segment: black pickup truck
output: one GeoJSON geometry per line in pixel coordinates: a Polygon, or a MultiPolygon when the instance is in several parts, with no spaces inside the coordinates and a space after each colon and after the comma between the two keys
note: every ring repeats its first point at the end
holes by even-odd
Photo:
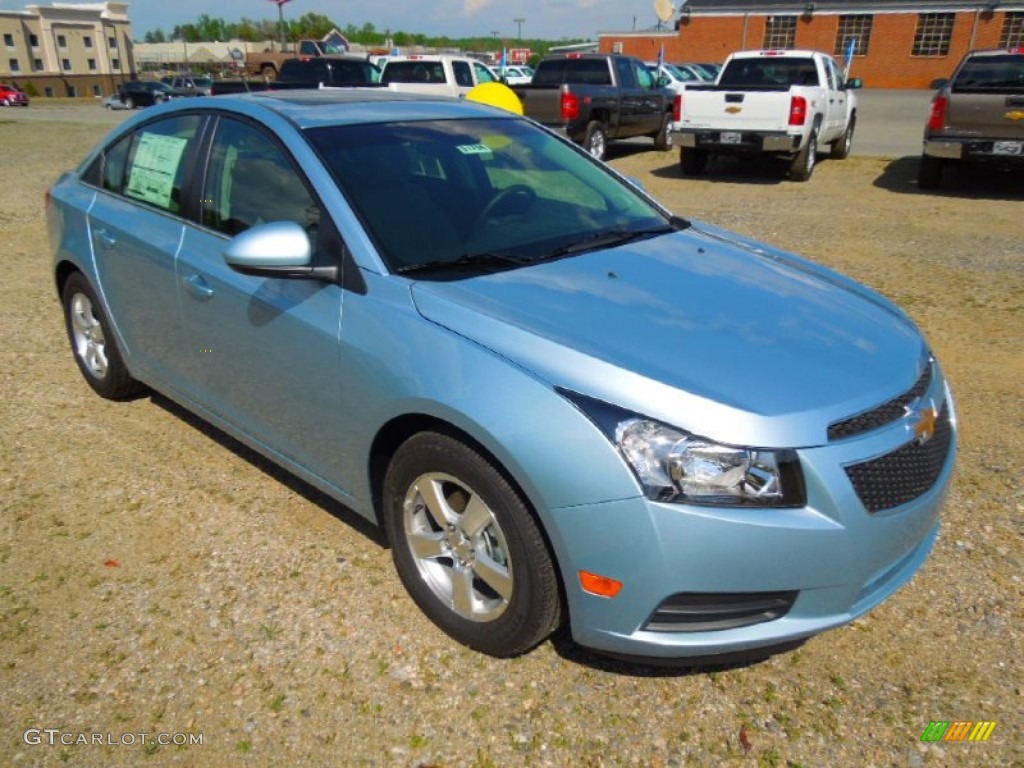
{"type": "Polygon", "coordinates": [[[363,56],[331,55],[315,58],[295,58],[284,61],[275,80],[248,79],[214,80],[211,95],[256,91],[333,87],[380,87],[380,70],[363,56]]]}
{"type": "Polygon", "coordinates": [[[615,54],[567,54],[548,56],[540,61],[530,85],[512,86],[522,103],[526,116],[556,130],[582,146],[599,160],[604,158],[609,140],[648,136],[654,139],[655,148],[665,151],[671,147],[670,125],[673,97],[639,59],[615,54]]]}

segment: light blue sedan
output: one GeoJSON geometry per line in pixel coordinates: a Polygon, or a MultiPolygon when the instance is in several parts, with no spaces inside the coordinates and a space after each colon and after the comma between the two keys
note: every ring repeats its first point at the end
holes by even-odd
{"type": "Polygon", "coordinates": [[[103,398],[124,399],[155,389],[385,528],[399,575],[418,606],[453,639],[496,657],[525,653],[567,623],[576,642],[612,655],[678,662],[764,655],[856,618],[906,583],[925,560],[939,530],[939,510],[955,463],[956,421],[949,387],[925,339],[901,310],[861,285],[798,257],[671,213],[605,165],[526,119],[478,104],[369,90],[259,93],[171,102],[130,118],[52,188],[47,202],[55,280],[74,357],[87,383],[103,398]]]}

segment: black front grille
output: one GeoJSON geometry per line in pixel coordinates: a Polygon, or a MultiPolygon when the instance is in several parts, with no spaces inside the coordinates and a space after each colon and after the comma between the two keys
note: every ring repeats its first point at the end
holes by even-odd
{"type": "Polygon", "coordinates": [[[915,440],[882,457],[861,463],[847,466],[845,470],[859,498],[870,513],[875,513],[900,506],[913,500],[925,493],[935,484],[945,464],[952,443],[952,429],[947,405],[943,407],[936,423],[935,432],[931,439],[922,444],[915,440]]]}
{"type": "Polygon", "coordinates": [[[900,419],[905,415],[908,406],[927,392],[932,381],[933,369],[933,361],[929,360],[918,380],[909,391],[873,409],[832,424],[828,429],[828,439],[831,441],[844,439],[879,428],[900,419]]]}
{"type": "Polygon", "coordinates": [[[733,629],[774,620],[783,616],[790,610],[798,594],[796,590],[773,592],[735,593],[677,593],[665,599],[644,626],[645,630],[663,632],[695,632],[733,629]]]}

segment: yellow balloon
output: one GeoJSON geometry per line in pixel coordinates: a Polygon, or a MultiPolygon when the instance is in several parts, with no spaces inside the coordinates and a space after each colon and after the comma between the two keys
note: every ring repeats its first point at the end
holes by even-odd
{"type": "Polygon", "coordinates": [[[524,114],[522,103],[512,89],[502,83],[496,82],[487,82],[476,86],[465,95],[467,99],[499,108],[520,115],[524,114]]]}

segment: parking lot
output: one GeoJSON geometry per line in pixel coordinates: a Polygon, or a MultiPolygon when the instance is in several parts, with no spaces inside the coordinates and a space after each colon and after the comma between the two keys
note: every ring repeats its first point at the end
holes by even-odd
{"type": "Polygon", "coordinates": [[[1022,761],[1024,493],[1017,465],[1024,452],[1024,224],[1021,219],[1024,182],[1005,173],[964,173],[932,195],[916,189],[916,165],[927,94],[904,98],[866,93],[853,157],[841,162],[823,159],[809,183],[786,182],[773,164],[714,163],[703,177],[682,177],[676,155],[631,142],[614,149],[609,160],[681,216],[699,218],[800,253],[860,279],[900,304],[924,330],[953,385],[961,426],[960,458],[938,545],[914,581],[866,617],[762,663],[715,669],[669,670],[613,661],[583,651],[562,636],[519,659],[500,662],[455,645],[423,616],[402,589],[380,536],[347,511],[158,396],[114,404],[93,396],[73,364],[49,270],[50,253],[43,213],[45,189],[124,115],[88,105],[34,103],[28,110],[0,110],[0,138],[10,170],[0,191],[6,267],[0,311],[7,341],[1,354],[0,506],[5,535],[0,542],[0,722],[0,763],[7,765],[119,765],[672,766],[697,765],[822,766],[1020,765],[1022,761]],[[995,721],[987,743],[922,743],[922,732],[934,721],[995,721]],[[33,743],[32,728],[72,737],[33,743]]]}

